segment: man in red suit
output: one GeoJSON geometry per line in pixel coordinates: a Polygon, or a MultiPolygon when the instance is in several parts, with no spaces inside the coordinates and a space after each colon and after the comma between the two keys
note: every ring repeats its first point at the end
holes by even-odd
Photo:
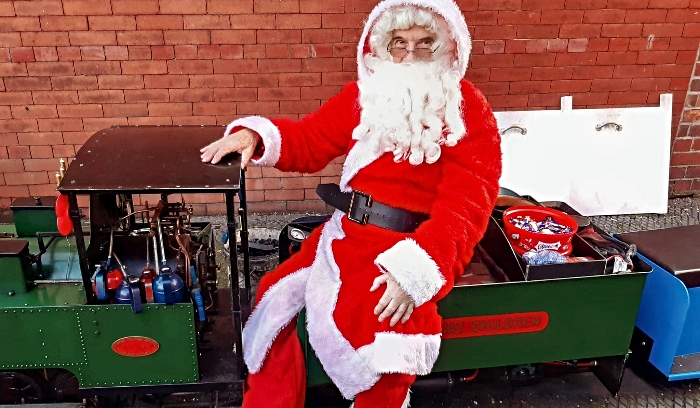
{"type": "Polygon", "coordinates": [[[358,81],[346,84],[338,94],[300,121],[247,117],[231,122],[223,138],[202,149],[202,161],[216,163],[227,153],[241,152],[243,162],[308,174],[322,170],[332,159],[346,154],[339,189],[324,198],[338,209],[329,221],[309,236],[298,253],[261,279],[256,306],[243,331],[243,354],[249,370],[243,407],[303,407],[305,392],[305,361],[296,333],[296,315],[306,306],[309,341],[325,370],[345,398],[354,400],[355,408],[408,407],[409,387],[418,375],[429,374],[439,354],[442,322],[435,303],[448,293],[470,259],[487,226],[489,216],[497,198],[501,164],[500,138],[492,111],[482,94],[464,78],[471,46],[468,30],[459,7],[451,0],[383,0],[371,13],[358,46],[358,81]]]}

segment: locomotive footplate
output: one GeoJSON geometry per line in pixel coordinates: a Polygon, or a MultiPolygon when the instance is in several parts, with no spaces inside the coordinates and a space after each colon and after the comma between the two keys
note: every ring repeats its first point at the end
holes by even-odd
{"type": "Polygon", "coordinates": [[[201,378],[200,383],[233,385],[239,388],[243,380],[238,376],[235,355],[231,352],[234,348],[234,334],[230,327],[231,315],[231,311],[229,306],[231,301],[231,293],[230,289],[219,289],[218,293],[219,313],[212,327],[211,333],[207,334],[205,342],[200,348],[199,362],[201,370],[201,378]]]}

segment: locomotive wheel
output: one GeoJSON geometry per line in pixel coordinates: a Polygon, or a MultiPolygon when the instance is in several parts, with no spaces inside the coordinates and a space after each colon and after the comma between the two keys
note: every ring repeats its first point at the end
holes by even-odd
{"type": "Polygon", "coordinates": [[[44,400],[46,393],[46,387],[42,380],[21,372],[0,372],[0,403],[6,404],[15,403],[38,403],[44,400]]]}
{"type": "Polygon", "coordinates": [[[52,399],[58,402],[71,401],[79,400],[79,382],[77,378],[73,373],[66,371],[61,371],[50,380],[52,395],[52,399]]]}

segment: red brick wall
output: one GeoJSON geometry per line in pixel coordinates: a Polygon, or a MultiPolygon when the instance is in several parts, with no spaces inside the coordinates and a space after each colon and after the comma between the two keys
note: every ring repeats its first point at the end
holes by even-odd
{"type": "MultiPolygon", "coordinates": [[[[93,131],[112,125],[224,124],[237,117],[252,114],[297,118],[313,110],[356,76],[354,55],[363,20],[378,0],[52,0],[6,1],[0,1],[0,206],[6,206],[17,196],[54,194],[53,180],[59,157],[72,157],[93,131]]],[[[661,93],[674,93],[674,134],[680,132],[674,145],[671,171],[673,194],[700,190],[700,134],[690,125],[699,119],[691,113],[678,127],[700,41],[700,0],[458,0],[473,34],[474,50],[467,76],[483,90],[495,110],[558,109],[561,95],[573,95],[574,108],[656,105],[661,93]]],[[[312,192],[318,182],[336,180],[342,166],[339,161],[314,175],[283,174],[273,169],[250,168],[248,185],[251,210],[263,212],[324,209],[312,192]]],[[[193,196],[199,212],[219,212],[221,206],[193,196]]]]}
{"type": "Polygon", "coordinates": [[[700,191],[700,50],[699,50],[694,70],[690,82],[673,148],[671,175],[674,179],[673,187],[679,192],[692,191],[696,192],[700,191]]]}

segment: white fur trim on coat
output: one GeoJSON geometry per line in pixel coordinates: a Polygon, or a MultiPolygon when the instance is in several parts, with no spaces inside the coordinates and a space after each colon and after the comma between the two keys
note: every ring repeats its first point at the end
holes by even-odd
{"type": "Polygon", "coordinates": [[[278,162],[281,152],[281,136],[280,131],[269,119],[258,116],[250,116],[244,118],[236,119],[228,125],[224,134],[228,135],[231,130],[238,126],[244,127],[252,130],[258,133],[262,139],[265,149],[263,156],[259,159],[250,160],[255,164],[261,166],[267,166],[272,167],[278,162]]]}
{"type": "Polygon", "coordinates": [[[309,274],[309,267],[299,270],[281,279],[267,290],[246,323],[242,334],[244,359],[251,373],[258,373],[275,339],[282,329],[300,312],[304,305],[304,292],[309,274]]]}
{"type": "Polygon", "coordinates": [[[375,7],[369,16],[358,45],[357,61],[358,67],[358,74],[360,81],[368,76],[369,72],[364,60],[364,49],[367,39],[372,27],[381,14],[392,7],[404,5],[414,5],[426,8],[431,10],[445,19],[457,44],[457,49],[458,57],[455,69],[459,72],[461,77],[465,75],[471,50],[471,40],[467,25],[459,6],[452,0],[384,0],[375,7]]]}
{"type": "Polygon", "coordinates": [[[351,179],[362,169],[374,161],[381,156],[384,152],[378,152],[378,147],[371,144],[377,142],[371,138],[364,138],[355,143],[348,153],[344,162],[340,182],[339,184],[341,191],[349,192],[352,191],[348,184],[351,179]]]}
{"type": "Polygon", "coordinates": [[[446,282],[437,265],[427,252],[412,239],[408,238],[400,241],[390,248],[377,256],[375,264],[385,269],[414,300],[417,308],[432,298],[446,282]]]}
{"type": "Polygon", "coordinates": [[[310,343],[328,375],[346,399],[353,399],[356,394],[372,387],[378,380],[380,376],[370,368],[369,363],[363,359],[357,351],[342,334],[335,323],[333,316],[341,285],[339,268],[334,259],[332,248],[332,241],[346,237],[341,225],[341,218],[345,214],[337,210],[331,219],[326,223],[322,232],[317,250],[317,254],[308,281],[306,294],[307,312],[307,326],[310,343]]]}
{"type": "Polygon", "coordinates": [[[390,332],[381,332],[375,334],[375,341],[368,345],[361,347],[358,351],[363,358],[370,363],[374,371],[381,374],[400,373],[419,375],[426,375],[430,373],[434,364],[438,357],[441,343],[441,335],[405,334],[390,332]]]}

